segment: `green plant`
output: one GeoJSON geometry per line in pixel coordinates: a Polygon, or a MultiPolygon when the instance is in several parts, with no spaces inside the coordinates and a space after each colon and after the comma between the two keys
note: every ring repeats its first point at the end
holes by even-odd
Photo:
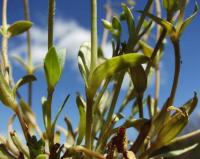
{"type": "MultiPolygon", "coordinates": [[[[65,129],[60,127],[56,128],[57,120],[69,98],[68,94],[57,112],[56,118],[52,119],[52,102],[54,92],[62,74],[65,62],[66,53],[65,49],[59,50],[54,45],[54,37],[53,30],[54,24],[55,0],[49,0],[48,35],[48,51],[44,60],[44,67],[47,86],[47,97],[42,98],[42,108],[45,130],[42,132],[36,122],[34,114],[31,108],[32,82],[36,80],[34,73],[37,67],[32,64],[30,36],[29,30],[32,24],[29,20],[28,0],[24,0],[26,21],[18,21],[10,25],[7,24],[7,0],[3,0],[2,19],[2,25],[0,29],[0,33],[2,37],[2,56],[0,74],[0,99],[3,104],[13,110],[15,114],[10,120],[8,126],[8,139],[0,135],[0,158],[5,159],[13,158],[16,159],[39,159],[90,158],[109,159],[118,158],[133,159],[135,158],[140,159],[170,157],[175,157],[194,149],[198,144],[190,138],[199,135],[199,131],[183,136],[177,137],[186,125],[190,115],[196,107],[198,100],[196,92],[194,97],[181,106],[177,107],[173,106],[174,101],[179,78],[180,66],[180,56],[181,52],[180,43],[180,39],[185,29],[194,18],[198,11],[198,4],[195,4],[195,9],[193,14],[184,21],[184,15],[187,4],[187,0],[163,0],[163,7],[167,14],[167,19],[162,18],[161,13],[162,12],[160,0],[155,0],[157,17],[155,16],[152,7],[154,0],[148,0],[143,11],[138,11],[140,15],[137,23],[134,17],[129,4],[122,4],[122,13],[118,16],[111,16],[111,11],[106,20],[102,20],[103,25],[112,35],[113,56],[109,59],[105,58],[97,42],[97,0],[91,0],[91,43],[86,42],[81,45],[78,55],[78,61],[79,69],[85,83],[85,99],[79,94],[77,94],[76,101],[79,112],[80,119],[78,131],[73,131],[71,123],[67,117],[64,119],[68,128],[67,134],[65,129]],[[159,66],[165,46],[164,41],[168,36],[174,48],[175,65],[174,78],[169,97],[161,107],[158,107],[160,78],[159,74],[160,70],[159,66]],[[15,58],[27,71],[27,75],[23,77],[15,84],[13,84],[7,52],[7,48],[9,39],[22,33],[27,32],[28,63],[24,63],[23,59],[17,55],[15,58]],[[128,74],[131,80],[130,85],[122,102],[118,110],[116,108],[123,80],[126,73],[128,74]],[[17,134],[12,128],[12,124],[16,115],[19,120],[26,140],[26,144],[22,143],[17,134]],[[155,87],[155,97],[148,96],[147,99],[145,93],[148,87],[148,80],[152,77],[152,72],[156,74],[155,87]],[[27,83],[29,84],[28,90],[29,96],[28,104],[22,99],[17,88],[27,83]],[[136,139],[131,145],[126,134],[126,129],[134,127],[139,132],[136,139]],[[154,28],[157,30],[155,42],[154,48],[148,44],[148,39],[153,33],[154,28]],[[122,34],[124,34],[122,22],[126,22],[128,29],[128,39],[122,42],[122,34]],[[132,102],[132,112],[125,118],[123,114],[124,108],[132,102]],[[59,139],[61,132],[65,134],[67,139],[67,143],[60,143],[59,139]],[[180,142],[185,142],[188,140],[192,141],[182,147],[178,146],[180,142]],[[121,119],[125,119],[125,122],[119,126],[116,126],[121,119]],[[144,109],[148,109],[149,115],[144,114],[144,109]],[[135,116],[139,113],[139,119],[135,116]]],[[[133,1],[129,1],[130,5],[134,5],[133,1]]],[[[102,42],[102,47],[105,42],[105,38],[102,42]]]]}

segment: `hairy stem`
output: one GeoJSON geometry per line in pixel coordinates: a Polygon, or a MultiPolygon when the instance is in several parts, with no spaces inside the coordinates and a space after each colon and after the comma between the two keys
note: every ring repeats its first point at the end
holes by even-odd
{"type": "Polygon", "coordinates": [[[2,59],[3,69],[2,71],[5,77],[6,82],[9,84],[9,67],[8,52],[7,54],[8,48],[8,43],[7,28],[8,27],[7,24],[7,0],[3,0],[2,11],[2,30],[4,34],[2,38],[2,59]]]}
{"type": "Polygon", "coordinates": [[[54,23],[55,8],[55,0],[49,0],[49,5],[48,20],[48,49],[53,46],[53,37],[54,23]]]}
{"type": "Polygon", "coordinates": [[[95,66],[96,68],[97,58],[97,0],[91,0],[91,71],[94,70],[95,66]]]}

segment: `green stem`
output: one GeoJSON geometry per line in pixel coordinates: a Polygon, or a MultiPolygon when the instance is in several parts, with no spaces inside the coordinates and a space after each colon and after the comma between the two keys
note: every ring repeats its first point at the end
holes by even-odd
{"type": "MultiPolygon", "coordinates": [[[[28,62],[29,68],[28,74],[32,74],[33,73],[32,68],[32,59],[31,44],[31,38],[30,31],[29,29],[26,33],[26,37],[27,49],[28,62]]],[[[24,12],[25,20],[29,21],[30,20],[29,5],[29,0],[24,0],[24,12]]],[[[32,82],[29,82],[28,85],[28,103],[31,108],[32,105],[32,82]]]]}
{"type": "Polygon", "coordinates": [[[92,148],[92,134],[93,118],[93,99],[89,98],[87,100],[86,116],[86,133],[85,131],[86,135],[85,144],[86,148],[91,150],[92,148]]]}
{"type": "Polygon", "coordinates": [[[53,46],[53,36],[54,22],[55,8],[55,0],[49,0],[49,6],[48,21],[48,49],[53,46]]]}
{"type": "Polygon", "coordinates": [[[52,113],[51,107],[52,103],[52,99],[54,91],[55,90],[48,90],[47,103],[46,107],[47,111],[47,126],[46,131],[49,143],[49,148],[50,150],[53,145],[54,137],[54,132],[51,131],[51,125],[52,121],[51,123],[52,116],[51,111],[52,113]]]}
{"type": "Polygon", "coordinates": [[[172,105],[173,104],[176,92],[179,78],[180,70],[180,58],[181,60],[180,53],[180,47],[179,40],[175,40],[171,39],[174,49],[175,61],[175,67],[174,76],[173,83],[169,99],[170,99],[170,105],[172,105]]]}
{"type": "Polygon", "coordinates": [[[4,73],[6,82],[9,84],[9,67],[8,52],[7,54],[8,48],[8,43],[7,28],[8,27],[7,24],[7,0],[3,0],[2,11],[2,30],[4,34],[2,38],[2,58],[3,68],[2,72],[4,73]]]}
{"type": "Polygon", "coordinates": [[[95,69],[97,61],[97,0],[91,0],[91,71],[95,69]]]}

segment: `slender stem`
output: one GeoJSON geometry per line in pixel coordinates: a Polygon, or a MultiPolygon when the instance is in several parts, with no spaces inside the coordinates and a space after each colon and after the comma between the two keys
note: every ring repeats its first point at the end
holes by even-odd
{"type": "Polygon", "coordinates": [[[176,40],[171,39],[174,49],[175,61],[175,67],[174,76],[173,83],[169,99],[170,99],[170,105],[172,105],[174,101],[175,96],[178,83],[180,71],[180,58],[181,60],[180,53],[180,47],[179,40],[176,39],[176,40]]]}
{"type": "MultiPolygon", "coordinates": [[[[30,69],[28,73],[28,74],[32,74],[33,73],[32,70],[32,59],[31,44],[31,36],[30,31],[29,29],[26,33],[27,50],[28,62],[28,64],[30,69]]],[[[30,20],[29,5],[29,0],[24,0],[24,10],[25,20],[29,21],[30,20]]],[[[32,105],[32,82],[29,82],[28,85],[28,103],[31,108],[32,105]]]]}
{"type": "Polygon", "coordinates": [[[55,8],[55,0],[49,0],[49,6],[48,21],[48,49],[53,46],[53,37],[54,23],[55,8]]]}
{"type": "Polygon", "coordinates": [[[165,29],[164,29],[161,34],[157,43],[156,44],[156,45],[151,56],[150,61],[147,65],[146,69],[146,73],[148,76],[151,67],[152,65],[152,63],[154,59],[162,45],[163,41],[165,38],[167,34],[167,30],[165,29]]]}
{"type": "Polygon", "coordinates": [[[47,111],[47,126],[46,130],[48,138],[49,144],[49,148],[50,150],[53,145],[54,137],[54,132],[51,132],[51,120],[52,116],[51,111],[52,99],[54,91],[55,90],[48,90],[47,103],[46,107],[47,111]]]}
{"type": "Polygon", "coordinates": [[[2,59],[3,67],[3,74],[4,72],[6,82],[9,84],[9,63],[7,51],[8,51],[8,44],[7,29],[7,0],[3,0],[2,11],[2,30],[4,34],[2,38],[2,55],[3,61],[2,59]]]}
{"type": "Polygon", "coordinates": [[[94,70],[95,66],[96,68],[97,58],[97,0],[91,0],[91,71],[94,70]]]}
{"type": "Polygon", "coordinates": [[[145,15],[146,17],[145,13],[148,12],[153,2],[153,0],[148,0],[146,5],[144,9],[144,12],[141,16],[136,29],[136,31],[138,34],[140,30],[145,19],[145,15]]]}

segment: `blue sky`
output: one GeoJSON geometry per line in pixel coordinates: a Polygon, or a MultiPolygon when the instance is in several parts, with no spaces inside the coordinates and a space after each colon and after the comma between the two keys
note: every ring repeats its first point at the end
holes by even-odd
{"type": "MultiPolygon", "coordinates": [[[[76,92],[80,92],[84,96],[84,85],[79,73],[76,61],[77,54],[79,47],[82,42],[90,40],[90,0],[57,0],[56,7],[55,34],[55,41],[58,47],[65,47],[67,50],[67,60],[64,72],[55,92],[53,104],[53,109],[55,113],[67,94],[72,94],[66,108],[59,121],[63,126],[62,117],[67,114],[76,125],[79,119],[75,103],[76,92]]],[[[180,80],[175,101],[175,105],[178,106],[186,101],[193,96],[193,92],[196,91],[200,95],[200,65],[199,61],[200,57],[200,16],[199,13],[190,26],[185,31],[181,39],[182,63],[181,67],[180,80]]],[[[34,24],[31,30],[33,46],[32,47],[33,57],[34,63],[41,63],[47,49],[47,14],[48,6],[47,8],[48,0],[30,0],[30,6],[31,20],[34,24]]],[[[168,97],[172,82],[173,76],[173,53],[171,44],[168,41],[161,67],[162,72],[161,76],[162,80],[161,82],[160,99],[159,104],[161,105],[165,100],[168,97]]],[[[46,86],[43,69],[36,73],[37,80],[34,84],[33,91],[34,89],[33,98],[33,108],[37,116],[39,124],[42,125],[41,101],[41,97],[46,95],[46,86]]],[[[22,0],[8,0],[8,22],[11,23],[24,18],[22,0]]],[[[14,38],[9,42],[9,55],[15,53],[24,56],[25,54],[25,35],[21,35],[20,37],[14,38]]],[[[3,124],[0,124],[0,133],[6,133],[6,124],[11,113],[12,112],[0,104],[0,119],[3,124]]],[[[99,42],[101,38],[103,27],[100,20],[105,17],[104,6],[106,0],[98,0],[98,12],[99,42]]],[[[15,81],[27,73],[17,63],[12,60],[11,61],[13,68],[13,73],[15,81]]],[[[189,7],[188,5],[186,16],[190,15],[192,13],[194,5],[194,0],[190,0],[189,7]]],[[[106,45],[105,51],[108,56],[112,53],[109,41],[106,45]]],[[[27,97],[26,92],[26,85],[19,90],[26,100],[27,97]]],[[[146,0],[141,0],[137,2],[136,8],[141,9],[146,0]]],[[[154,92],[153,85],[151,85],[149,91],[153,96],[154,92]]],[[[113,0],[114,3],[120,4],[121,1],[113,0]]],[[[0,0],[0,9],[2,6],[2,0],[0,0]]],[[[0,22],[1,20],[1,12],[0,14],[0,22]]],[[[20,128],[17,125],[16,129],[20,128]]],[[[199,106],[195,109],[198,110],[199,106]]],[[[124,86],[125,91],[126,86],[124,86]]]]}

